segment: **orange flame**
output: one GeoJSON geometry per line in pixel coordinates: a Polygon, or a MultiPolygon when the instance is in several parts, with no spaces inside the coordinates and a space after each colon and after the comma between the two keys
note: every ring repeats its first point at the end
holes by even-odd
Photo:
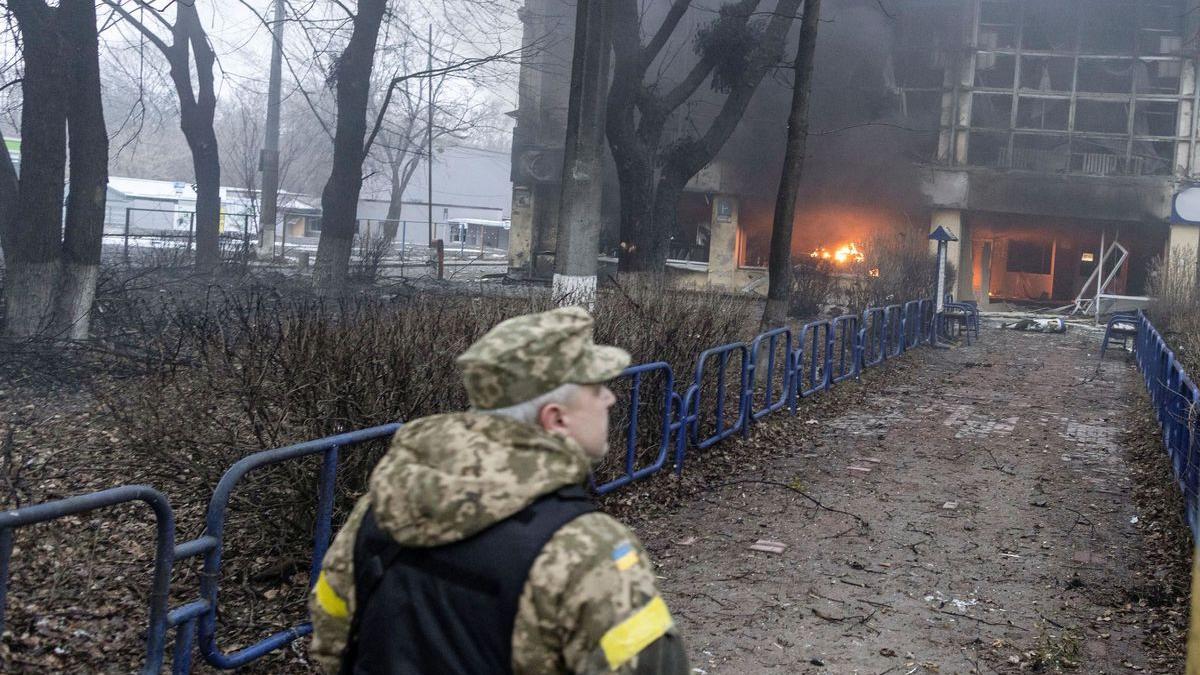
{"type": "Polygon", "coordinates": [[[811,253],[809,257],[827,260],[831,260],[840,265],[855,262],[864,262],[864,255],[854,242],[850,242],[837,248],[832,252],[824,247],[820,247],[811,253]]]}

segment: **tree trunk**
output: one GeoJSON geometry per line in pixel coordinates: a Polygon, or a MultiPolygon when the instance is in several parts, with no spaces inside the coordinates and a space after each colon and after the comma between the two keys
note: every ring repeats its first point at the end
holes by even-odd
{"type": "Polygon", "coordinates": [[[171,66],[171,73],[180,101],[181,114],[180,125],[192,153],[197,195],[195,219],[196,265],[202,269],[211,269],[220,263],[219,238],[220,216],[220,169],[218,143],[214,130],[216,102],[213,70],[215,55],[209,45],[194,3],[181,2],[176,4],[177,12],[173,33],[173,46],[174,56],[168,55],[171,66]],[[192,60],[196,76],[196,89],[192,88],[192,60]],[[189,60],[189,48],[194,58],[189,60]]]}
{"type": "Polygon", "coordinates": [[[789,308],[792,282],[791,245],[797,196],[803,169],[808,131],[808,119],[821,0],[806,0],[799,38],[799,43],[794,68],[795,74],[784,162],[775,207],[769,257],[769,282],[768,297],[762,323],[766,328],[784,324],[789,308]]]}
{"type": "Polygon", "coordinates": [[[410,181],[419,165],[418,158],[413,156],[406,164],[401,159],[406,155],[398,155],[391,165],[391,189],[388,209],[384,226],[384,232],[388,241],[394,241],[397,236],[403,209],[403,197],[410,181]]]}
{"type": "Polygon", "coordinates": [[[621,0],[610,7],[611,25],[610,35],[613,48],[613,76],[608,96],[605,120],[606,134],[616,167],[620,192],[620,237],[619,272],[624,273],[647,269],[641,257],[653,237],[651,211],[653,200],[653,152],[638,132],[636,110],[637,99],[646,67],[639,38],[641,28],[636,4],[628,0],[621,0]]]}
{"type": "Polygon", "coordinates": [[[552,300],[561,305],[578,304],[591,308],[595,303],[601,218],[605,98],[608,88],[608,68],[610,48],[605,0],[579,0],[577,11],[560,200],[557,245],[552,293],[552,300]]]}
{"type": "Polygon", "coordinates": [[[196,246],[196,267],[203,269],[212,269],[220,263],[219,231],[221,206],[220,189],[220,166],[218,146],[212,123],[211,115],[206,122],[185,123],[191,133],[185,132],[192,155],[196,184],[195,238],[196,246]]]}
{"type": "Polygon", "coordinates": [[[328,288],[338,288],[346,281],[356,222],[357,206],[362,183],[367,106],[378,33],[387,4],[386,0],[360,0],[350,39],[335,68],[336,84],[337,118],[331,174],[322,193],[322,229],[318,247],[315,271],[317,284],[328,288]]]}
{"type": "Polygon", "coordinates": [[[68,91],[63,45],[58,25],[59,8],[51,8],[40,0],[10,0],[9,6],[20,27],[24,73],[22,88],[22,164],[18,185],[18,203],[6,250],[7,280],[5,285],[7,312],[5,331],[11,337],[30,337],[45,331],[53,317],[55,292],[60,263],[66,145],[65,122],[68,91]]]}
{"type": "Polygon", "coordinates": [[[18,178],[11,155],[6,146],[0,146],[0,250],[8,251],[9,242],[9,233],[14,223],[17,209],[18,189],[18,178]]]}
{"type": "Polygon", "coordinates": [[[57,302],[56,335],[73,340],[86,339],[101,259],[108,174],[108,140],[103,113],[98,55],[98,41],[95,5],[91,0],[61,0],[60,9],[64,39],[68,50],[70,85],[66,118],[69,134],[70,174],[70,192],[67,199],[65,229],[62,251],[62,276],[57,302]]]}

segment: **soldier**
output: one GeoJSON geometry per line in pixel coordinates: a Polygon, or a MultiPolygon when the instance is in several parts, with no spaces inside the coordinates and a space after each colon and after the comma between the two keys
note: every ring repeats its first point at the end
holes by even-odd
{"type": "Polygon", "coordinates": [[[329,673],[688,673],[686,657],[669,611],[654,585],[655,576],[644,548],[624,525],[597,510],[583,487],[591,468],[607,451],[608,413],[616,398],[605,385],[631,362],[625,350],[593,343],[593,319],[584,309],[573,307],[513,318],[496,326],[458,358],[472,408],[470,412],[438,415],[409,422],[395,434],[388,452],[373,471],[368,487],[331,545],[309,601],[314,626],[311,653],[329,673]]]}

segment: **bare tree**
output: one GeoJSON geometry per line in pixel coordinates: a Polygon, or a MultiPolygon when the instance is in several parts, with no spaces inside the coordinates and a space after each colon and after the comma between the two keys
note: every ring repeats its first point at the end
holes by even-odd
{"type": "MultiPolygon", "coordinates": [[[[425,143],[428,138],[436,143],[448,139],[462,139],[485,121],[494,111],[472,99],[473,83],[461,73],[444,71],[437,75],[419,79],[403,76],[421,70],[417,64],[426,57],[413,40],[407,38],[380,50],[380,66],[385,78],[374,106],[377,115],[386,98],[388,83],[401,80],[395,87],[370,150],[370,158],[389,179],[389,203],[384,231],[387,239],[395,239],[398,221],[401,217],[404,193],[417,170],[425,161],[432,161],[425,143]],[[428,113],[430,104],[433,109],[432,130],[428,113]]],[[[454,38],[435,34],[435,42],[450,51],[456,51],[454,38]]]]}
{"type": "Polygon", "coordinates": [[[39,0],[10,0],[9,4],[20,29],[24,76],[22,82],[22,165],[17,187],[15,218],[8,226],[5,259],[8,271],[6,333],[14,338],[49,333],[52,337],[86,338],[101,253],[107,180],[108,144],[100,92],[98,41],[95,7],[91,0],[62,0],[56,7],[39,0]],[[70,154],[71,190],[67,199],[65,225],[62,208],[68,149],[70,154]]]}
{"type": "Polygon", "coordinates": [[[666,16],[647,44],[642,45],[641,18],[637,0],[612,0],[614,70],[608,102],[607,134],[617,169],[621,194],[621,238],[624,243],[619,265],[622,271],[663,271],[670,233],[674,223],[678,199],[688,181],[711,161],[736,128],[762,78],[782,59],[784,42],[802,0],[779,0],[765,21],[754,18],[761,0],[739,0],[720,7],[717,18],[696,32],[694,42],[699,59],[677,83],[647,82],[647,73],[675,33],[692,0],[673,0],[666,16]],[[705,82],[725,97],[707,129],[664,143],[665,127],[677,110],[691,99],[705,82]]]}
{"type": "Polygon", "coordinates": [[[168,62],[170,75],[177,94],[180,112],[180,127],[191,151],[196,182],[196,265],[207,269],[219,263],[220,183],[220,156],[214,126],[216,103],[213,69],[216,57],[198,15],[195,2],[170,2],[175,8],[174,23],[164,17],[165,8],[157,8],[148,0],[128,0],[133,7],[147,10],[150,21],[139,20],[120,0],[104,0],[112,9],[137,30],[161,52],[168,62]],[[169,34],[169,44],[151,25],[169,34]]]}
{"type": "Polygon", "coordinates": [[[785,320],[790,303],[791,283],[791,244],[797,196],[804,165],[809,124],[809,112],[821,0],[805,0],[796,59],[794,65],[794,80],[783,169],[775,207],[769,257],[769,281],[768,298],[763,317],[763,324],[769,326],[781,325],[785,320]]]}
{"type": "Polygon", "coordinates": [[[450,75],[467,72],[503,62],[516,62],[524,50],[518,49],[480,55],[463,55],[451,52],[450,57],[422,70],[397,74],[388,81],[369,133],[365,123],[370,100],[371,76],[383,10],[374,6],[378,0],[360,2],[349,41],[329,78],[336,83],[337,119],[334,146],[333,170],[322,194],[322,228],[317,256],[316,273],[318,284],[327,287],[339,287],[346,279],[356,225],[357,204],[361,192],[363,163],[381,133],[397,91],[410,81],[422,79],[433,82],[450,75]]]}

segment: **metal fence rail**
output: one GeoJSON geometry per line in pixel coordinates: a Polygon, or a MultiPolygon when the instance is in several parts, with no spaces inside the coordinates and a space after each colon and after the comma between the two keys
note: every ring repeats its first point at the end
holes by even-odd
{"type": "Polygon", "coordinates": [[[1136,317],[1137,331],[1134,347],[1136,362],[1145,382],[1156,416],[1162,428],[1164,446],[1172,463],[1175,475],[1185,498],[1187,517],[1194,541],[1200,541],[1200,451],[1196,441],[1200,436],[1200,391],[1178,361],[1163,337],[1143,312],[1139,311],[1136,317]]]}
{"type": "MultiPolygon", "coordinates": [[[[709,349],[699,355],[692,378],[680,393],[670,364],[658,362],[629,367],[621,376],[629,380],[629,417],[618,475],[598,484],[593,476],[592,487],[599,494],[609,493],[672,466],[681,473],[689,451],[702,451],[737,433],[747,434],[753,423],[786,407],[796,415],[800,398],[820,393],[912,348],[933,342],[944,330],[942,318],[936,316],[928,299],[837,318],[805,324],[794,343],[791,328],[769,330],[748,343],[733,343],[709,349]],[[657,446],[643,450],[638,444],[642,418],[657,410],[657,446]],[[658,400],[642,400],[646,377],[661,378],[662,393],[658,400]]],[[[229,502],[235,489],[248,474],[265,467],[316,455],[322,456],[309,584],[314,582],[331,539],[335,481],[340,451],[391,437],[402,425],[393,423],[248,455],[228,468],[209,501],[204,532],[195,539],[176,544],[174,512],[165,495],[148,486],[125,486],[0,513],[0,632],[3,628],[14,531],[24,526],[135,501],[147,503],[154,511],[157,530],[143,673],[159,673],[166,659],[168,631],[175,628],[172,673],[190,673],[195,644],[206,663],[221,669],[240,668],[312,632],[311,623],[304,621],[230,653],[220,648],[218,637],[219,595],[229,502]],[[171,575],[175,562],[196,557],[203,558],[197,597],[172,608],[168,605],[171,575]]],[[[1200,397],[1152,326],[1142,317],[1138,352],[1152,397],[1159,405],[1167,442],[1177,460],[1177,472],[1195,485],[1195,465],[1190,454],[1193,425],[1181,427],[1175,422],[1186,401],[1193,406],[1200,397]]],[[[1194,514],[1194,500],[1189,500],[1189,512],[1194,514]]]]}

